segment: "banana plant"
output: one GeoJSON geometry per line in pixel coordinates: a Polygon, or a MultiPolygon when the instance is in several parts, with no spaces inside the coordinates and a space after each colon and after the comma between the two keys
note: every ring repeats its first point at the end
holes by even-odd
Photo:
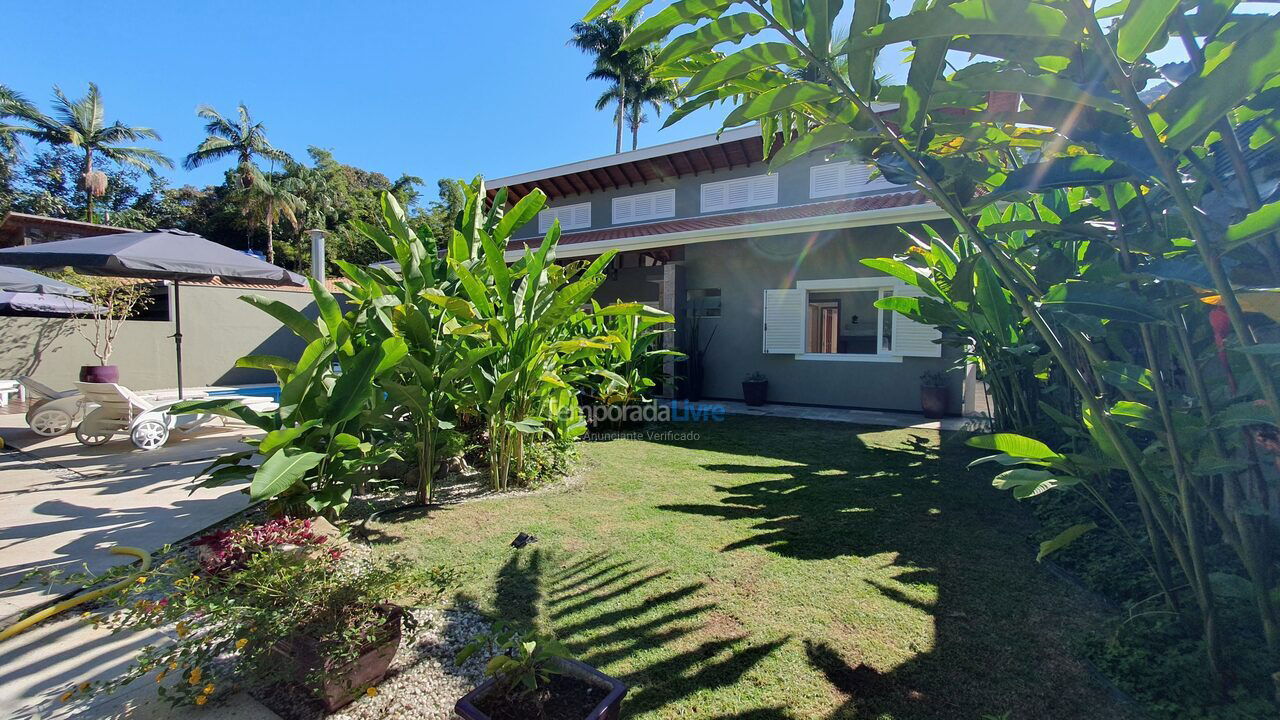
{"type": "Polygon", "coordinates": [[[507,489],[523,470],[525,438],[543,436],[557,430],[572,431],[578,423],[562,424],[564,417],[575,417],[577,400],[561,372],[567,364],[593,352],[607,349],[613,341],[605,336],[584,336],[572,320],[605,280],[604,272],[617,252],[609,251],[589,262],[556,263],[554,249],[561,233],[558,222],[552,226],[536,250],[526,247],[521,256],[508,265],[506,254],[514,229],[534,218],[545,204],[545,194],[535,190],[504,213],[505,194],[502,190],[486,210],[482,182],[466,188],[467,206],[454,233],[446,263],[462,290],[458,294],[424,293],[423,298],[439,307],[444,318],[490,348],[469,367],[469,398],[488,424],[490,479],[495,489],[507,489]],[[562,419],[550,418],[553,408],[562,419]]]}
{"type": "Polygon", "coordinates": [[[585,393],[593,401],[604,405],[646,403],[652,401],[650,394],[663,381],[663,364],[666,357],[683,358],[683,353],[661,347],[663,336],[673,331],[671,327],[661,327],[675,322],[673,316],[661,310],[637,303],[616,303],[604,308],[593,299],[590,312],[583,311],[576,315],[573,322],[582,328],[580,332],[586,336],[606,338],[609,348],[598,350],[588,349],[568,358],[565,379],[572,384],[586,389],[585,393]]]}
{"type": "MultiPolygon", "coordinates": [[[[685,79],[675,121],[717,101],[732,103],[725,126],[757,122],[773,166],[812,152],[871,163],[886,180],[923,193],[949,217],[956,235],[971,244],[1019,312],[1019,320],[1072,400],[1057,407],[1070,433],[1080,434],[1127,479],[1168,605],[1201,624],[1208,675],[1222,696],[1235,672],[1225,666],[1219,605],[1235,598],[1219,592],[1215,578],[1245,572],[1256,616],[1275,671],[1280,665],[1280,559],[1274,539],[1280,513],[1272,488],[1279,459],[1273,438],[1280,426],[1280,368],[1277,364],[1274,278],[1280,274],[1280,193],[1265,159],[1279,150],[1280,14],[1242,12],[1232,0],[1132,0],[1107,4],[1078,0],[924,0],[896,9],[879,0],[853,3],[851,17],[840,0],[710,2],[680,0],[638,23],[623,48],[662,41],[660,75],[685,79]],[[904,85],[879,83],[872,69],[884,49],[904,42],[913,46],[904,85]],[[1187,63],[1161,68],[1157,49],[1178,48],[1187,63]],[[1000,208],[1012,201],[1028,209],[1005,216],[1000,208]],[[837,22],[849,32],[835,44],[837,22]]],[[[598,0],[586,15],[634,16],[652,0],[598,0]]],[[[948,290],[946,303],[954,312],[965,299],[948,290]]]]}
{"type": "Polygon", "coordinates": [[[308,344],[297,362],[274,356],[252,355],[240,359],[236,366],[274,371],[281,389],[280,405],[271,411],[256,411],[233,399],[192,401],[175,408],[176,412],[206,412],[236,418],[266,433],[261,439],[247,439],[253,450],[229,454],[215,461],[201,473],[206,486],[248,479],[251,499],[271,501],[272,510],[295,513],[301,510],[336,518],[345,509],[364,470],[386,463],[394,454],[394,444],[376,441],[395,430],[388,425],[385,403],[373,387],[377,381],[398,366],[407,354],[407,345],[397,337],[381,338],[361,330],[354,312],[344,315],[334,295],[313,280],[310,286],[321,316],[313,322],[285,303],[249,295],[241,299],[275,317],[308,344]],[[255,467],[249,460],[256,455],[262,459],[255,467]]]}

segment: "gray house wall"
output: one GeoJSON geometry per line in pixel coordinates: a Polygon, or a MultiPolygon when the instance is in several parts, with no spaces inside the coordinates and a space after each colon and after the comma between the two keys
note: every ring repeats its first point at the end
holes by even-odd
{"type": "MultiPolygon", "coordinates": [[[[871,227],[699,243],[684,246],[685,281],[689,292],[718,288],[721,293],[721,316],[700,318],[701,345],[710,341],[704,361],[703,398],[741,400],[741,382],[749,373],[760,372],[768,376],[770,402],[850,407],[919,412],[921,373],[950,368],[960,356],[956,349],[944,346],[942,358],[903,357],[900,362],[878,362],[798,359],[793,355],[763,353],[763,296],[766,289],[794,288],[797,280],[886,277],[859,263],[862,258],[891,256],[903,252],[908,244],[895,226],[871,227]]],[[[950,411],[958,415],[962,407],[963,377],[959,371],[947,373],[950,411]]],[[[639,297],[625,297],[621,290],[635,282],[608,280],[596,295],[602,302],[639,297]]],[[[635,271],[622,270],[619,279],[635,271]]]]}
{"type": "MultiPolygon", "coordinates": [[[[560,207],[591,202],[591,228],[576,228],[566,233],[637,225],[656,221],[646,221],[635,223],[612,224],[612,199],[675,188],[675,216],[667,220],[701,216],[701,185],[708,183],[764,174],[768,172],[767,164],[758,162],[727,170],[704,172],[675,179],[637,183],[634,187],[568,196],[548,203],[549,207],[560,207]]],[[[827,162],[827,153],[816,151],[791,161],[778,170],[778,200],[776,204],[733,209],[704,215],[730,213],[792,206],[815,202],[825,202],[843,198],[913,190],[907,186],[886,188],[865,192],[810,198],[810,168],[827,162]]],[[[541,236],[536,218],[513,234],[514,239],[527,239],[541,236]]]]}
{"type": "MultiPolygon", "coordinates": [[[[267,371],[234,368],[236,360],[247,354],[270,354],[298,358],[305,345],[276,320],[238,299],[243,294],[257,294],[281,301],[314,317],[314,303],[310,293],[201,286],[182,286],[181,295],[184,325],[184,383],[189,386],[270,382],[275,378],[267,371]]],[[[28,375],[56,389],[71,389],[81,366],[98,363],[77,327],[92,330],[89,320],[5,317],[0,318],[0,379],[28,375]]],[[[140,390],[176,387],[176,376],[172,321],[128,321],[116,339],[114,352],[108,361],[120,367],[121,384],[140,390]]]]}

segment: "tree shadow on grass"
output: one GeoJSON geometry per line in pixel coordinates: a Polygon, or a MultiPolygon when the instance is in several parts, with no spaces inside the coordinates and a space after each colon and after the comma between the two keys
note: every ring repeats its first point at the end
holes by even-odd
{"type": "Polygon", "coordinates": [[[706,583],[672,583],[666,571],[609,552],[580,556],[528,548],[512,552],[495,577],[491,604],[498,616],[520,628],[553,633],[577,658],[620,679],[631,688],[625,703],[627,716],[678,705],[693,693],[735,684],[758,663],[787,642],[787,638],[765,643],[752,643],[746,636],[707,638],[706,616],[716,608],[701,596],[706,583]]]}
{"type": "MultiPolygon", "coordinates": [[[[973,718],[1010,711],[1013,718],[1123,717],[1126,711],[1116,708],[1067,645],[1062,626],[1078,621],[1079,598],[1064,598],[1066,588],[1035,566],[1027,536],[1032,526],[1024,510],[990,487],[990,474],[969,472],[966,464],[976,456],[955,436],[934,436],[828,423],[745,418],[701,426],[698,440],[678,444],[680,448],[711,452],[730,461],[701,462],[717,501],[661,504],[658,509],[725,522],[723,553],[764,552],[807,563],[843,559],[862,560],[850,591],[878,593],[890,602],[859,608],[833,603],[833,615],[825,636],[803,638],[805,660],[843,701],[825,718],[973,718]],[[896,632],[888,616],[901,614],[896,605],[924,615],[911,622],[932,624],[932,641],[895,664],[878,667],[863,657],[867,643],[886,644],[875,636],[896,632]],[[866,628],[865,612],[885,612],[886,620],[866,628]],[[866,559],[888,557],[878,569],[866,559]]],[[[773,708],[756,717],[783,717],[773,708]]],[[[889,638],[887,644],[906,643],[908,638],[889,638]]]]}

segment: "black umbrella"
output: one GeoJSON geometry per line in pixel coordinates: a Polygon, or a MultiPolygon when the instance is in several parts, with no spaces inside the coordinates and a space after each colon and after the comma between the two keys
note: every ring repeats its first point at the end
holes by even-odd
{"type": "Polygon", "coordinates": [[[83,274],[168,280],[173,282],[174,298],[175,343],[179,398],[183,392],[181,342],[180,282],[184,280],[205,280],[217,277],[225,281],[280,285],[303,285],[306,281],[300,276],[192,233],[176,230],[162,230],[153,232],[132,232],[51,242],[11,248],[0,249],[0,264],[32,268],[55,268],[70,267],[83,274]]]}
{"type": "Polygon", "coordinates": [[[81,288],[21,268],[0,266],[0,291],[28,294],[42,294],[75,297],[83,297],[88,296],[88,292],[81,288]]]}

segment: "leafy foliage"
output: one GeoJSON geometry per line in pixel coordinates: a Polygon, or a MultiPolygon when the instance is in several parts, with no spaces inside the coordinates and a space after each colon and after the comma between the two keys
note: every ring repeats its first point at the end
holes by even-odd
{"type": "MultiPolygon", "coordinates": [[[[1137,537],[1169,609],[1200,625],[1208,685],[1216,697],[1226,697],[1233,678],[1260,693],[1280,651],[1280,552],[1272,532],[1280,513],[1270,490],[1277,468],[1280,398],[1274,354],[1264,350],[1279,333],[1271,288],[1280,269],[1280,239],[1266,206],[1276,200],[1277,16],[1240,13],[1234,3],[1131,0],[1103,9],[1081,0],[943,0],[918,2],[894,18],[881,2],[856,3],[850,36],[832,51],[833,19],[842,2],[678,2],[640,24],[632,36],[650,42],[693,26],[700,44],[671,40],[659,73],[687,80],[673,121],[716,100],[731,101],[733,122],[758,117],[766,147],[783,146],[774,163],[812,151],[873,162],[887,180],[922,190],[950,217],[957,240],[928,238],[912,255],[872,264],[917,285],[927,297],[886,299],[884,307],[956,329],[988,368],[1000,362],[1022,369],[1003,407],[1035,417],[1026,424],[1063,452],[1049,458],[1007,453],[1000,460],[1014,467],[997,482],[1024,497],[1054,490],[1088,493],[1115,477],[1124,478],[1142,519],[1137,528],[1112,512],[1113,531],[1137,537]],[[1267,644],[1271,667],[1244,677],[1225,660],[1223,619],[1241,606],[1253,613],[1239,634],[1267,644]],[[905,86],[871,82],[868,70],[886,47],[903,41],[913,46],[905,86]],[[1189,70],[1157,67],[1151,53],[1172,43],[1183,48],[1189,70]],[[996,289],[990,309],[1006,316],[987,318],[981,287],[996,289]],[[944,63],[950,49],[973,54],[958,67],[944,63]],[[719,23],[732,7],[759,19],[719,23]],[[1217,572],[1244,578],[1226,593],[1217,572]],[[1146,92],[1162,75],[1168,91],[1146,92]],[[763,20],[768,33],[741,33],[763,20]],[[847,55],[842,69],[832,56],[847,55]]],[[[650,2],[597,3],[590,13],[633,14],[650,2]]],[[[1082,534],[1084,523],[1045,550],[1082,534]]]]}

